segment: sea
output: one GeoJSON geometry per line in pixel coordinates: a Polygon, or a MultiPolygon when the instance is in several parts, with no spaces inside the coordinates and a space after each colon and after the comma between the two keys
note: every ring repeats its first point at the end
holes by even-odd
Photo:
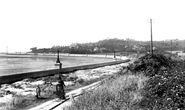
{"type": "MultiPolygon", "coordinates": [[[[56,55],[10,55],[0,54],[0,76],[5,75],[23,73],[36,71],[40,71],[54,69],[58,69],[59,67],[55,65],[57,57],[56,55]]],[[[83,56],[60,56],[60,60],[62,64],[62,67],[69,67],[83,65],[90,64],[107,62],[112,61],[112,59],[106,58],[99,58],[83,56]]]]}

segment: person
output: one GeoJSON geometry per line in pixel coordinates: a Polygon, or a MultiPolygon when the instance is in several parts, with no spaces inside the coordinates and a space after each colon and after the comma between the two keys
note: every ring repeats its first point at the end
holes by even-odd
{"type": "Polygon", "coordinates": [[[64,82],[61,78],[60,76],[59,79],[57,86],[56,84],[56,89],[57,95],[58,95],[60,99],[66,99],[65,94],[64,86],[65,86],[64,82]]]}

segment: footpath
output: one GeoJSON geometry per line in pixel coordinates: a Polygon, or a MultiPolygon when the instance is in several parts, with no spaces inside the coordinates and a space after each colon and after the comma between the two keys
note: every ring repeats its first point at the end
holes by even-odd
{"type": "Polygon", "coordinates": [[[96,82],[90,85],[74,90],[68,93],[66,93],[66,100],[56,99],[54,99],[50,101],[48,101],[40,105],[30,109],[28,110],[65,110],[65,107],[69,106],[73,103],[74,99],[75,98],[81,95],[85,92],[88,92],[92,90],[97,88],[100,84],[101,81],[97,81],[99,82],[96,82]]]}

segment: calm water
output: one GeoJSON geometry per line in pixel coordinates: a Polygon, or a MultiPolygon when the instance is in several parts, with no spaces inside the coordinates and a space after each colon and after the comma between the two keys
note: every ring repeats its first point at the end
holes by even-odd
{"type": "MultiPolygon", "coordinates": [[[[29,58],[20,58],[23,56],[19,57],[1,57],[0,55],[0,75],[14,74],[19,73],[23,73],[27,72],[43,70],[55,69],[59,68],[54,65],[56,61],[56,56],[42,57],[31,57],[31,59],[29,55],[29,58]]],[[[61,59],[62,65],[63,67],[67,67],[83,65],[88,64],[99,63],[103,62],[112,61],[112,59],[100,58],[82,57],[71,57],[63,56],[61,59]]]]}

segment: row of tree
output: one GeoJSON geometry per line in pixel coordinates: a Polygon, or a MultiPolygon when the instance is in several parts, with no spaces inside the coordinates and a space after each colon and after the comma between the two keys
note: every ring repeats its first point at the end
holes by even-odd
{"type": "MultiPolygon", "coordinates": [[[[88,54],[103,53],[122,52],[148,52],[150,48],[150,42],[148,41],[138,41],[131,39],[122,39],[112,38],[114,39],[109,39],[101,40],[97,42],[93,43],[74,43],[69,46],[54,46],[50,48],[40,48],[34,47],[30,49],[32,53],[56,53],[57,51],[58,50],[63,53],[82,54],[88,54]]],[[[185,48],[185,40],[180,40],[176,39],[171,41],[172,40],[159,41],[155,41],[153,42],[154,46],[154,50],[169,51],[172,49],[175,50],[184,50],[185,48]]]]}

